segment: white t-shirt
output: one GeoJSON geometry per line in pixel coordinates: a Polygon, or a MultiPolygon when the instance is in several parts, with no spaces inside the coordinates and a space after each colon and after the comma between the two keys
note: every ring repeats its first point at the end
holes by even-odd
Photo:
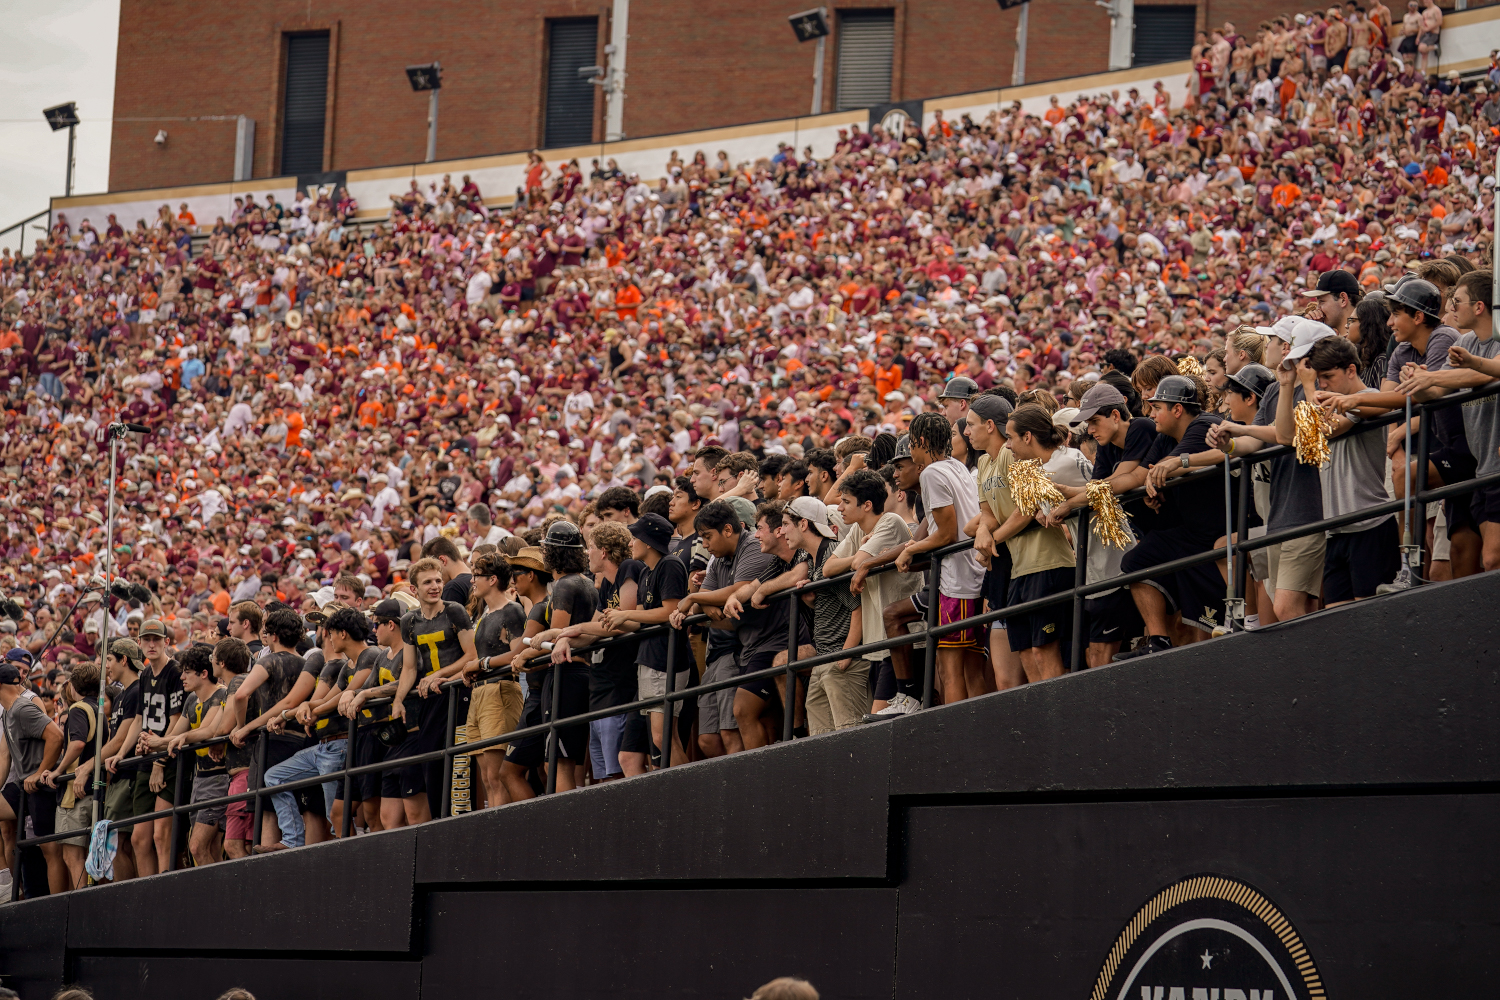
{"type": "MultiPolygon", "coordinates": [[[[953,507],[956,515],[957,542],[971,538],[963,529],[979,512],[978,493],[973,476],[964,464],[950,456],[925,467],[920,474],[920,486],[924,507],[927,512],[927,532],[935,534],[937,527],[932,512],[943,507],[953,507]]],[[[973,551],[969,550],[942,558],[939,591],[944,596],[962,599],[976,598],[980,595],[984,571],[973,551]]]]}
{"type": "MultiPolygon", "coordinates": [[[[861,596],[862,643],[880,642],[886,638],[883,621],[884,608],[907,598],[921,589],[923,576],[919,572],[903,573],[892,570],[867,577],[861,596]]],[[[848,558],[863,550],[874,557],[911,538],[910,530],[900,516],[892,511],[881,515],[870,535],[866,536],[857,523],[848,524],[840,531],[840,540],[832,555],[841,558],[848,558]]],[[[888,658],[889,652],[882,650],[864,654],[867,660],[882,660],[888,658]]]]}

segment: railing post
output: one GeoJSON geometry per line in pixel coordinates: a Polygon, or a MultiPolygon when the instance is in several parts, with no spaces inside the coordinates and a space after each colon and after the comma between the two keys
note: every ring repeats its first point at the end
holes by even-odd
{"type": "Polygon", "coordinates": [[[789,593],[788,622],[788,642],[784,700],[783,742],[789,742],[793,739],[796,696],[796,681],[795,664],[799,647],[799,593],[794,589],[789,593]]]}
{"type": "Polygon", "coordinates": [[[559,743],[557,726],[560,707],[560,696],[562,664],[554,664],[550,669],[550,681],[552,686],[548,733],[547,738],[547,766],[546,795],[556,793],[559,743]]]}
{"type": "Polygon", "coordinates": [[[196,760],[196,755],[190,752],[185,755],[179,755],[175,774],[172,800],[173,810],[170,827],[168,871],[175,871],[177,867],[178,852],[178,840],[181,830],[182,814],[176,810],[181,804],[185,772],[190,762],[196,760]]]}
{"type": "MultiPolygon", "coordinates": [[[[1430,436],[1429,431],[1434,412],[1430,407],[1423,407],[1419,422],[1417,470],[1412,483],[1412,494],[1414,499],[1421,497],[1428,487],[1428,457],[1430,436]]],[[[1425,542],[1426,502],[1414,502],[1413,507],[1413,541],[1416,547],[1415,564],[1411,574],[1413,587],[1423,583],[1421,575],[1421,553],[1425,542]]]]}
{"type": "Polygon", "coordinates": [[[252,771],[252,782],[250,787],[256,791],[253,810],[251,845],[256,846],[260,844],[264,797],[259,793],[264,784],[268,739],[263,731],[257,734],[258,742],[255,765],[252,771]]]}
{"type": "Polygon", "coordinates": [[[1240,474],[1238,486],[1238,510],[1236,516],[1236,532],[1240,545],[1236,547],[1235,564],[1231,569],[1233,573],[1232,581],[1235,588],[1234,595],[1241,600],[1247,598],[1249,583],[1248,574],[1251,557],[1242,547],[1248,539],[1248,513],[1251,503],[1251,483],[1255,466],[1248,458],[1240,459],[1240,474]]]}
{"type": "Polygon", "coordinates": [[[675,680],[676,641],[669,621],[666,625],[668,642],[665,662],[666,678],[664,687],[659,769],[665,770],[671,766],[670,758],[675,715],[672,696],[674,692],[675,680]]]}
{"type": "Polygon", "coordinates": [[[932,706],[935,680],[937,639],[932,630],[936,628],[940,619],[939,610],[939,590],[941,557],[935,550],[930,559],[929,577],[927,597],[927,622],[928,628],[925,647],[922,704],[923,710],[932,706]]]}
{"type": "Polygon", "coordinates": [[[1089,551],[1089,522],[1091,511],[1087,506],[1079,510],[1075,541],[1075,572],[1072,611],[1070,671],[1076,672],[1087,665],[1083,655],[1087,646],[1087,638],[1083,630],[1083,606],[1084,598],[1079,590],[1087,584],[1087,563],[1089,551]]]}
{"type": "Polygon", "coordinates": [[[359,715],[356,711],[348,726],[349,731],[346,746],[346,759],[344,767],[342,800],[343,806],[340,835],[341,839],[347,839],[351,836],[353,828],[352,813],[352,789],[353,777],[350,773],[350,768],[355,766],[355,752],[359,715]]]}
{"type": "MultiPolygon", "coordinates": [[[[443,770],[444,775],[442,804],[440,810],[440,818],[447,818],[452,815],[452,788],[455,756],[450,752],[445,756],[443,770]]],[[[445,749],[451,751],[455,745],[454,739],[457,697],[457,684],[446,687],[447,703],[447,720],[445,730],[445,749]]]]}
{"type": "Polygon", "coordinates": [[[11,902],[17,902],[20,897],[22,874],[21,858],[22,852],[20,841],[26,839],[26,791],[23,783],[19,788],[18,807],[16,811],[16,837],[10,867],[12,877],[11,902]]]}

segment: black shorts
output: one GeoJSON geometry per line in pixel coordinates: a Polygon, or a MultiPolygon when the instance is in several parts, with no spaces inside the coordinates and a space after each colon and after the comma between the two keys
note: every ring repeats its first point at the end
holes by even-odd
{"type": "Polygon", "coordinates": [[[897,684],[892,660],[889,656],[884,659],[873,662],[870,674],[873,700],[889,702],[897,692],[897,684]]]}
{"type": "MultiPolygon", "coordinates": [[[[1061,601],[1034,611],[1005,618],[1011,651],[1016,652],[1045,646],[1055,642],[1067,643],[1071,637],[1072,601],[1061,601]]],[[[1073,585],[1075,572],[1071,566],[1041,571],[1012,578],[1009,588],[1007,606],[1013,606],[1071,589],[1073,585]]]]}
{"type": "Polygon", "coordinates": [[[26,838],[24,821],[27,816],[31,817],[35,836],[46,836],[54,833],[58,798],[58,791],[39,783],[35,791],[25,795],[24,815],[20,809],[21,785],[17,783],[9,783],[0,792],[17,817],[17,830],[19,838],[26,838]]]}
{"type": "Polygon", "coordinates": [[[620,753],[652,754],[653,749],[648,716],[636,711],[627,714],[621,737],[620,753]]]}
{"type": "MultiPolygon", "coordinates": [[[[545,761],[545,733],[535,733],[509,742],[506,747],[505,761],[527,768],[538,766],[545,761]]],[[[542,724],[545,720],[542,697],[543,679],[533,674],[527,676],[527,694],[524,700],[518,728],[525,729],[542,724]]]]}
{"type": "MultiPolygon", "coordinates": [[[[1451,485],[1473,479],[1477,469],[1477,459],[1465,448],[1444,447],[1430,454],[1429,461],[1435,466],[1444,485],[1451,485]]],[[[1472,496],[1458,496],[1448,498],[1443,501],[1448,533],[1450,540],[1456,531],[1466,529],[1477,531],[1477,527],[1472,515],[1472,496]]]]}
{"type": "Polygon", "coordinates": [[[1403,35],[1398,42],[1396,52],[1404,54],[1417,54],[1417,40],[1415,36],[1409,35],[1403,35]]]}
{"type": "Polygon", "coordinates": [[[920,619],[926,621],[928,610],[927,599],[927,587],[924,582],[924,585],[913,593],[909,598],[920,619]]]}
{"type": "MultiPolygon", "coordinates": [[[[776,702],[779,697],[774,676],[768,676],[742,683],[738,690],[744,690],[768,702],[776,702]]],[[[773,650],[761,652],[747,657],[742,657],[740,673],[745,674],[767,669],[773,666],[778,651],[773,650]]]]}
{"type": "MultiPolygon", "coordinates": [[[[1222,622],[1226,586],[1212,561],[1185,570],[1161,575],[1151,579],[1167,596],[1171,604],[1181,611],[1183,623],[1207,631],[1222,622]]],[[[1213,550],[1214,538],[1198,534],[1182,526],[1151,531],[1121,559],[1121,573],[1130,573],[1188,556],[1213,550]]]]}
{"type": "Polygon", "coordinates": [[[1144,624],[1128,587],[1122,587],[1117,591],[1085,600],[1084,608],[1089,643],[1103,643],[1126,642],[1144,632],[1144,624]]]}
{"type": "Polygon", "coordinates": [[[981,591],[981,595],[986,604],[984,611],[1000,610],[1007,605],[1013,565],[1008,547],[1002,544],[999,548],[999,556],[992,559],[991,567],[985,571],[981,591]]]}
{"type": "MultiPolygon", "coordinates": [[[[520,728],[545,724],[551,717],[553,686],[560,671],[562,675],[562,688],[559,694],[559,718],[567,718],[589,711],[589,664],[576,660],[559,671],[555,666],[539,678],[528,678],[537,681],[523,705],[520,728]]],[[[547,732],[539,732],[510,743],[506,750],[506,761],[528,768],[541,766],[547,759],[547,732]]],[[[559,758],[581,764],[588,759],[589,730],[586,723],[559,729],[559,758]]]]}
{"type": "Polygon", "coordinates": [[[1330,604],[1375,596],[1378,585],[1393,581],[1400,568],[1400,518],[1392,516],[1371,528],[1355,532],[1334,533],[1328,537],[1324,562],[1323,595],[1325,603],[1330,604]]]}
{"type": "Polygon", "coordinates": [[[1500,484],[1477,487],[1470,498],[1470,516],[1475,527],[1484,523],[1500,523],[1500,484]]]}
{"type": "MultiPolygon", "coordinates": [[[[377,763],[385,760],[389,749],[375,737],[375,727],[379,722],[361,718],[354,749],[354,766],[364,766],[377,763]]],[[[363,801],[372,801],[380,798],[383,772],[372,772],[353,776],[353,793],[356,800],[363,801]]]]}
{"type": "MultiPolygon", "coordinates": [[[[386,759],[393,762],[442,748],[444,744],[442,730],[447,718],[447,699],[435,696],[419,699],[415,712],[418,729],[409,734],[403,742],[388,753],[386,759]]],[[[405,798],[429,792],[435,763],[440,776],[443,761],[437,761],[401,765],[382,774],[380,793],[382,798],[405,798]]]]}

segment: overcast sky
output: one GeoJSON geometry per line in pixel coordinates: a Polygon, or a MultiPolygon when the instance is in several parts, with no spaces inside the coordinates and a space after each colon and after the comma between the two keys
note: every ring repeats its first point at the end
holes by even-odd
{"type": "MultiPolygon", "coordinates": [[[[50,197],[64,194],[68,132],[52,133],[41,115],[42,108],[76,101],[82,122],[77,131],[74,193],[103,192],[107,187],[120,0],[0,0],[0,23],[5,27],[0,69],[0,227],[6,227],[48,207],[50,197]]],[[[15,249],[15,233],[0,242],[15,249]]]]}

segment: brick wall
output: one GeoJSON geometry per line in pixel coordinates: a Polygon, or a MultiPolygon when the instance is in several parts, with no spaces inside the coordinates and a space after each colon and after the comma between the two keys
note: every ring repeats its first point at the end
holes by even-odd
{"type": "MultiPolygon", "coordinates": [[[[444,159],[526,149],[541,140],[545,93],[546,21],[553,18],[598,16],[600,55],[609,38],[611,0],[517,0],[500,8],[454,0],[430,0],[420,5],[392,0],[242,0],[207,4],[192,0],[122,0],[110,180],[112,191],[228,180],[232,173],[234,122],[165,120],[208,115],[245,115],[256,120],[255,177],[278,173],[281,81],[286,33],[328,29],[335,54],[325,155],[329,170],[421,161],[425,152],[427,96],[411,92],[402,68],[436,59],[445,67],[437,155],[444,159]],[[165,148],[151,141],[159,128],[169,132],[165,148]]],[[[631,0],[625,135],[642,136],[803,115],[810,109],[814,44],[798,44],[785,18],[814,0],[748,4],[726,0],[631,0]]],[[[896,34],[891,99],[908,100],[1009,86],[1018,11],[1001,11],[995,0],[833,0],[830,9],[894,8],[896,34]]],[[[1091,0],[1032,0],[1027,80],[1040,81],[1100,72],[1107,68],[1109,19],[1091,0]]],[[[1270,0],[1199,0],[1200,24],[1233,20],[1243,31],[1290,6],[1270,0]]],[[[824,108],[835,106],[838,17],[826,54],[824,108]]],[[[602,138],[603,94],[597,95],[595,138],[602,138]]]]}

